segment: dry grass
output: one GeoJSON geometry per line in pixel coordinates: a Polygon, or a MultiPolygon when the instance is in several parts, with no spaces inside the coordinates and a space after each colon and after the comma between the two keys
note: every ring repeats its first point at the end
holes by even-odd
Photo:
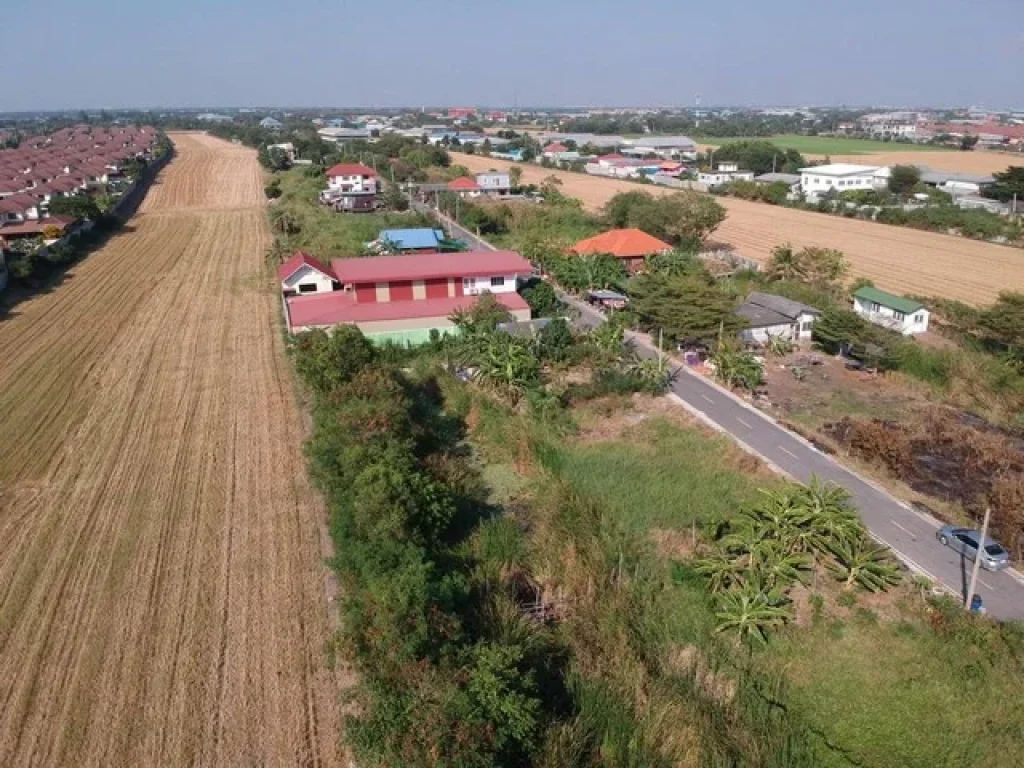
{"type": "MultiPolygon", "coordinates": [[[[814,246],[842,249],[851,265],[853,275],[871,278],[879,287],[896,292],[948,297],[976,305],[991,303],[1007,287],[1024,285],[1024,250],[939,234],[728,198],[718,198],[728,211],[728,217],[713,238],[734,248],[743,255],[762,262],[768,259],[774,246],[788,242],[798,247],[814,246]]],[[[563,180],[563,193],[581,199],[588,210],[597,211],[616,193],[643,190],[659,195],[672,191],[664,188],[567,172],[557,172],[526,163],[523,176],[524,183],[538,183],[553,173],[563,180]]],[[[506,161],[459,154],[455,161],[475,171],[512,166],[506,161]]]]}
{"type": "Polygon", "coordinates": [[[339,676],[325,667],[324,648],[329,635],[320,528],[323,509],[305,479],[300,421],[262,264],[268,237],[254,152],[203,136],[174,136],[179,151],[130,227],[73,270],[69,280],[49,294],[22,304],[0,332],[0,574],[0,765],[339,765],[339,676]]]}
{"type": "MultiPolygon", "coordinates": [[[[874,165],[921,164],[936,170],[965,173],[986,174],[1005,171],[1010,165],[1024,165],[1024,154],[983,151],[960,152],[954,151],[885,151],[859,154],[829,156],[832,162],[874,165]]],[[[824,159],[824,156],[806,155],[810,159],[824,159]]]]}

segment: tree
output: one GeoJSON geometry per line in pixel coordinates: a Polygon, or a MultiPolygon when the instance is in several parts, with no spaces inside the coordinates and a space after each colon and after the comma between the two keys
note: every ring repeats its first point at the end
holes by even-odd
{"type": "Polygon", "coordinates": [[[521,288],[520,294],[530,307],[533,317],[554,317],[565,312],[565,304],[559,299],[556,291],[549,283],[542,280],[536,280],[521,288]]]}
{"type": "Polygon", "coordinates": [[[97,201],[88,195],[78,194],[69,196],[56,196],[51,199],[49,206],[50,215],[66,215],[71,216],[78,220],[89,220],[96,221],[101,214],[97,201]]]}
{"type": "Polygon", "coordinates": [[[711,592],[717,594],[741,585],[746,569],[740,560],[720,550],[715,550],[712,554],[694,561],[694,570],[708,579],[711,592]]]}
{"type": "Polygon", "coordinates": [[[662,329],[670,340],[686,344],[695,343],[708,344],[721,333],[733,335],[746,325],[746,321],[734,314],[737,300],[716,285],[705,280],[689,277],[665,277],[649,275],[641,275],[630,281],[629,288],[631,299],[630,306],[646,329],[662,329]]]}
{"type": "Polygon", "coordinates": [[[485,293],[468,309],[457,310],[450,318],[454,325],[461,330],[463,336],[471,339],[492,334],[498,324],[510,321],[512,317],[508,309],[503,305],[490,293],[485,293]]]}
{"type": "Polygon", "coordinates": [[[406,197],[397,183],[387,183],[382,199],[388,210],[399,212],[408,210],[409,203],[406,197]]]}
{"type": "Polygon", "coordinates": [[[717,149],[714,154],[715,161],[733,161],[738,163],[742,169],[752,171],[756,174],[762,174],[774,171],[781,172],[794,172],[807,165],[801,154],[794,150],[784,150],[769,141],[738,141],[725,144],[717,149]]]}
{"type": "Polygon", "coordinates": [[[1013,358],[1024,361],[1024,293],[1002,292],[994,304],[980,313],[979,324],[987,337],[1006,349],[1013,358]]]}
{"type": "Polygon", "coordinates": [[[474,380],[513,395],[517,395],[538,383],[541,365],[531,348],[529,341],[506,333],[491,333],[479,343],[470,346],[464,361],[475,367],[474,380]]]}
{"type": "Polygon", "coordinates": [[[826,308],[814,323],[812,333],[813,341],[822,349],[830,354],[838,354],[843,344],[851,344],[862,336],[866,327],[866,321],[860,316],[849,310],[834,308],[826,308]]]}
{"type": "Polygon", "coordinates": [[[629,226],[638,228],[675,246],[697,249],[727,216],[724,207],[712,197],[691,191],[683,191],[655,199],[643,205],[632,207],[629,218],[629,226]]]}
{"type": "Polygon", "coordinates": [[[991,174],[996,182],[984,189],[985,196],[1005,202],[1011,202],[1015,196],[1018,201],[1024,202],[1024,166],[1011,166],[1006,171],[991,174]]]}
{"type": "Polygon", "coordinates": [[[891,193],[898,195],[905,195],[910,194],[921,180],[921,172],[915,165],[896,165],[892,167],[888,181],[888,188],[891,193]]]}
{"type": "Polygon", "coordinates": [[[961,151],[969,151],[974,149],[979,140],[979,136],[966,135],[961,138],[959,146],[961,151]]]}
{"type": "Polygon", "coordinates": [[[773,248],[770,259],[765,266],[765,274],[770,280],[801,281],[804,277],[804,264],[798,257],[791,244],[787,243],[773,248]]]}
{"type": "Polygon", "coordinates": [[[322,330],[316,330],[297,335],[290,349],[294,356],[296,369],[302,379],[318,394],[325,395],[337,390],[376,360],[376,350],[357,327],[350,325],[339,325],[329,334],[322,330]]]}
{"type": "Polygon", "coordinates": [[[545,326],[540,331],[537,338],[537,348],[542,359],[546,361],[560,362],[566,359],[575,342],[572,331],[565,319],[556,316],[545,326]]]}
{"type": "Polygon", "coordinates": [[[631,226],[631,212],[636,208],[652,203],[654,199],[652,194],[639,190],[615,194],[607,203],[602,210],[602,214],[605,221],[611,228],[625,228],[631,226]]]}
{"type": "Polygon", "coordinates": [[[510,167],[508,172],[511,186],[513,190],[518,189],[521,185],[523,173],[523,169],[519,165],[514,165],[510,167]]]}

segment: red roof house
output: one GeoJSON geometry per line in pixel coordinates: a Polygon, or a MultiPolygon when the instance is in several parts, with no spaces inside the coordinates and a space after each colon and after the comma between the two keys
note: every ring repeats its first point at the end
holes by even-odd
{"type": "Polygon", "coordinates": [[[612,230],[578,242],[569,251],[578,255],[609,254],[625,261],[630,271],[635,272],[643,268],[644,260],[649,255],[671,251],[672,246],[636,228],[612,230]]]}
{"type": "Polygon", "coordinates": [[[347,199],[347,203],[343,207],[347,210],[372,210],[372,202],[379,189],[379,176],[373,169],[359,163],[340,163],[327,170],[328,189],[321,193],[321,200],[336,202],[347,199]],[[367,197],[371,201],[369,205],[359,204],[354,198],[363,198],[363,204],[367,197]]]}
{"type": "MultiPolygon", "coordinates": [[[[480,252],[427,254],[333,259],[329,270],[336,290],[308,295],[286,296],[287,325],[292,332],[348,323],[357,324],[367,335],[418,342],[427,340],[430,330],[446,331],[454,327],[448,317],[457,309],[468,307],[485,293],[492,293],[518,320],[530,319],[529,307],[516,292],[520,280],[533,272],[530,263],[517,253],[509,251],[484,251],[480,252]]],[[[297,254],[286,263],[297,271],[311,266],[297,254]]]]}
{"type": "Polygon", "coordinates": [[[479,194],[481,189],[477,182],[474,178],[462,176],[451,181],[447,185],[448,190],[456,192],[464,197],[471,196],[475,196],[479,194]]]}
{"type": "Polygon", "coordinates": [[[568,150],[566,146],[560,143],[554,143],[547,146],[543,149],[543,154],[556,153],[567,152],[568,150]]]}
{"type": "Polygon", "coordinates": [[[289,295],[313,293],[328,293],[336,289],[336,280],[330,268],[303,251],[299,251],[279,266],[278,273],[284,295],[289,295]]]}

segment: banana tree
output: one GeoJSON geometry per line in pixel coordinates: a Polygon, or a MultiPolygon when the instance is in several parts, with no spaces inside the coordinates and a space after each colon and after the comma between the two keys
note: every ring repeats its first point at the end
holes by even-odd
{"type": "Polygon", "coordinates": [[[716,613],[717,624],[716,632],[735,632],[743,641],[766,643],[770,630],[786,623],[790,617],[788,610],[780,604],[779,597],[757,589],[756,585],[749,585],[742,588],[731,589],[721,595],[719,601],[719,609],[716,613]]]}
{"type": "Polygon", "coordinates": [[[830,567],[834,575],[848,588],[858,585],[871,592],[883,591],[899,583],[901,576],[900,570],[887,549],[876,545],[865,536],[857,539],[836,544],[832,550],[836,560],[830,567]]]}
{"type": "Polygon", "coordinates": [[[717,551],[707,557],[694,561],[694,568],[696,572],[708,578],[709,587],[712,593],[717,594],[738,586],[742,583],[746,568],[737,558],[732,557],[721,551],[717,551]]]}

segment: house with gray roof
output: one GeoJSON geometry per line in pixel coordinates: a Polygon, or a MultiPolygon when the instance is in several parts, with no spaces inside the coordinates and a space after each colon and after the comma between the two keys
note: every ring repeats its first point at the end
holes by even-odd
{"type": "Polygon", "coordinates": [[[795,342],[811,339],[814,320],[821,314],[816,308],[776,295],[759,292],[755,292],[750,294],[745,302],[736,310],[736,314],[748,321],[748,327],[740,331],[741,338],[748,343],[765,344],[772,338],[781,337],[795,342]]]}

